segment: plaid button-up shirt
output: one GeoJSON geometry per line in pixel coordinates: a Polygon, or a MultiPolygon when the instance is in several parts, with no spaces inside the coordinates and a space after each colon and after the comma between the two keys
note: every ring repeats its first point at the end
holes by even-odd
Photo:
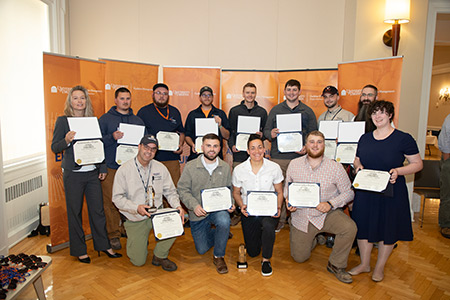
{"type": "MultiPolygon", "coordinates": [[[[325,202],[329,201],[332,205],[334,209],[342,207],[353,200],[354,195],[349,178],[341,164],[328,158],[324,157],[320,165],[313,170],[308,162],[307,155],[293,160],[292,160],[288,167],[286,175],[286,182],[284,192],[288,196],[288,184],[291,182],[320,183],[320,202],[325,202]]],[[[307,233],[308,225],[310,221],[318,230],[322,229],[327,214],[321,212],[315,208],[297,208],[297,210],[291,214],[291,219],[292,225],[297,229],[307,233]]]]}

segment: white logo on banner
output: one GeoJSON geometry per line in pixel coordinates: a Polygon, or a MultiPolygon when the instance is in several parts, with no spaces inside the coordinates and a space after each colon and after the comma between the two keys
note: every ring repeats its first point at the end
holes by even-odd
{"type": "Polygon", "coordinates": [[[231,99],[232,97],[230,93],[229,92],[226,96],[226,99],[231,99]]]}
{"type": "Polygon", "coordinates": [[[169,96],[173,96],[173,91],[171,90],[169,90],[169,96]]]}
{"type": "Polygon", "coordinates": [[[57,87],[56,86],[52,86],[51,89],[51,93],[57,93],[57,87]]]}
{"type": "Polygon", "coordinates": [[[105,86],[105,90],[111,90],[111,85],[110,84],[106,84],[105,86]]]}
{"type": "Polygon", "coordinates": [[[346,96],[347,94],[346,90],[345,89],[341,91],[341,96],[346,96]]]}

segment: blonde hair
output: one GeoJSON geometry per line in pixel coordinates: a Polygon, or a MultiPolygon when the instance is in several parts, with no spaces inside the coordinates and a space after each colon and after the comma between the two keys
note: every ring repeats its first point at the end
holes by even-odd
{"type": "Polygon", "coordinates": [[[74,87],[69,91],[65,104],[64,113],[65,116],[72,117],[74,116],[74,112],[72,107],[71,102],[72,95],[74,91],[81,91],[84,93],[86,101],[86,107],[84,113],[84,117],[92,117],[94,116],[94,112],[91,100],[89,96],[88,92],[86,88],[80,85],[78,85],[74,87]]]}

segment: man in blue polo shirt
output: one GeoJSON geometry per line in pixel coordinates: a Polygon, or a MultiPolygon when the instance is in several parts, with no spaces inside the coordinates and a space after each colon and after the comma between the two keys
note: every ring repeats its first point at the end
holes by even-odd
{"type": "Polygon", "coordinates": [[[169,89],[167,85],[163,83],[158,83],[153,86],[153,103],[143,107],[139,111],[137,115],[144,121],[147,133],[156,136],[158,132],[162,131],[169,132],[173,132],[179,134],[179,148],[175,151],[171,151],[159,150],[156,155],[155,159],[165,165],[169,171],[173,181],[176,186],[180,177],[180,155],[183,150],[183,146],[185,138],[185,130],[183,126],[180,111],[175,107],[168,104],[169,100],[169,89]]]}
{"type": "Polygon", "coordinates": [[[201,88],[199,93],[199,97],[201,104],[198,108],[189,112],[188,116],[186,120],[186,142],[190,147],[190,156],[188,157],[188,161],[196,158],[200,155],[195,151],[195,141],[197,137],[196,132],[195,123],[195,119],[202,118],[214,118],[219,128],[218,135],[220,139],[220,144],[221,148],[219,153],[219,157],[223,160],[223,139],[228,139],[230,135],[230,128],[228,119],[224,111],[215,107],[212,103],[213,103],[213,90],[209,86],[205,86],[201,88]]]}

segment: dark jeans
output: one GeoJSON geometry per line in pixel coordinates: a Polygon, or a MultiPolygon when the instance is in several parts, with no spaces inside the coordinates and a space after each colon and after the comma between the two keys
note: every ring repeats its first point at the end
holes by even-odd
{"type": "Polygon", "coordinates": [[[274,218],[266,216],[262,217],[252,216],[246,217],[242,214],[241,221],[245,244],[247,249],[247,252],[250,257],[255,257],[259,255],[262,247],[262,257],[268,259],[272,257],[274,243],[275,241],[275,230],[278,223],[278,218],[274,218]]]}
{"type": "Polygon", "coordinates": [[[450,159],[445,160],[441,162],[440,185],[440,196],[439,217],[439,224],[441,228],[450,228],[450,159]]]}

